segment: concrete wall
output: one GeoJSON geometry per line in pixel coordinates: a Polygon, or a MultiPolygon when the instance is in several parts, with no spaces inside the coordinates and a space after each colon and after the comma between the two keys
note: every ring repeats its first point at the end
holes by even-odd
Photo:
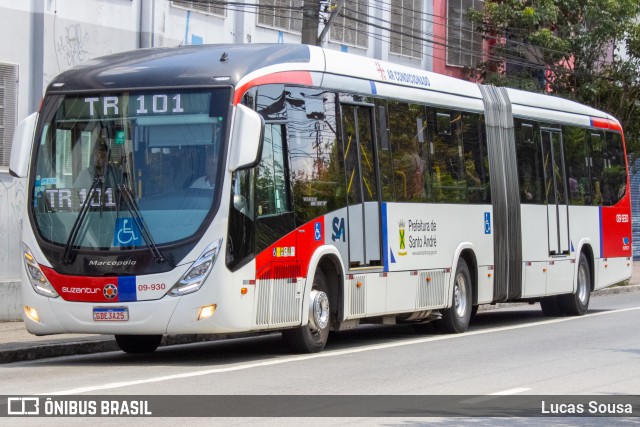
{"type": "Polygon", "coordinates": [[[18,320],[21,315],[21,307],[19,295],[19,287],[21,270],[21,227],[25,212],[25,179],[14,179],[4,173],[0,173],[0,320],[18,320]]]}

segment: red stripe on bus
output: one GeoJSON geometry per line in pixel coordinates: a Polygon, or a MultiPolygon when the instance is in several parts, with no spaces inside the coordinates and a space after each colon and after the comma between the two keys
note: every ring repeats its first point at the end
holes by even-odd
{"type": "Polygon", "coordinates": [[[608,129],[617,131],[622,132],[622,128],[620,124],[616,121],[608,119],[596,118],[591,118],[591,124],[592,126],[597,128],[608,129]]]}
{"type": "Polygon", "coordinates": [[[280,83],[286,83],[307,85],[311,85],[312,83],[311,73],[307,71],[289,71],[285,72],[281,72],[265,75],[250,81],[237,88],[234,95],[233,106],[239,104],[243,96],[250,88],[261,85],[280,83]]]}
{"type": "Polygon", "coordinates": [[[42,271],[49,282],[62,298],[67,301],[84,302],[118,302],[117,295],[110,299],[105,296],[104,291],[105,286],[110,284],[116,286],[117,290],[118,282],[118,277],[99,277],[83,276],[63,275],[48,267],[40,265],[42,271]]]}

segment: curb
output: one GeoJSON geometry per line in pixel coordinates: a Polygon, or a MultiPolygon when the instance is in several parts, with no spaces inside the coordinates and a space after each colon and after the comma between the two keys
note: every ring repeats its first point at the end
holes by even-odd
{"type": "MultiPolygon", "coordinates": [[[[45,342],[37,343],[29,342],[4,344],[0,350],[0,364],[5,364],[17,362],[65,356],[89,354],[114,351],[118,351],[119,347],[112,335],[84,337],[75,340],[52,340],[45,342]]],[[[202,342],[208,342],[226,339],[262,335],[261,333],[245,333],[241,334],[205,335],[165,335],[160,345],[161,347],[202,342]]],[[[612,295],[640,291],[640,285],[629,285],[625,286],[616,286],[592,292],[593,297],[612,295]]],[[[525,305],[531,305],[527,302],[522,303],[501,303],[480,305],[478,312],[482,312],[525,305]]]]}
{"type": "MultiPolygon", "coordinates": [[[[4,344],[5,349],[0,348],[0,364],[10,363],[56,357],[100,353],[120,350],[113,335],[103,335],[92,337],[84,337],[77,340],[52,340],[48,342],[35,343],[31,342],[17,343],[4,344]]],[[[261,335],[257,333],[245,333],[241,334],[223,334],[173,335],[164,335],[159,347],[205,342],[261,335]]]]}

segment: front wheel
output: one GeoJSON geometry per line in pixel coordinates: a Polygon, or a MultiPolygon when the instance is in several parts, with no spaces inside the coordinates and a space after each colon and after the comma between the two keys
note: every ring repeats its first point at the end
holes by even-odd
{"type": "Polygon", "coordinates": [[[158,347],[162,339],[162,335],[115,335],[116,342],[121,350],[127,353],[140,354],[154,352],[158,347]]]}
{"type": "Polygon", "coordinates": [[[457,265],[454,282],[452,301],[451,307],[442,311],[442,319],[439,323],[440,329],[446,333],[461,333],[466,331],[468,327],[473,309],[472,304],[472,283],[470,273],[467,265],[464,259],[460,258],[457,265]]]}
{"type": "Polygon", "coordinates": [[[316,353],[321,351],[325,347],[328,337],[331,324],[331,317],[328,285],[325,277],[321,270],[317,270],[314,276],[312,290],[310,295],[309,316],[309,320],[308,324],[297,328],[282,331],[283,340],[291,352],[296,353],[316,353]]]}

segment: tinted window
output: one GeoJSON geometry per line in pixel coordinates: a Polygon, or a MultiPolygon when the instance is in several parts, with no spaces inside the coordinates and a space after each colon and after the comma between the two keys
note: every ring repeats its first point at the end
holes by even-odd
{"type": "Polygon", "coordinates": [[[229,90],[179,91],[156,90],[93,95],[89,94],[60,97],[51,101],[43,114],[45,121],[37,147],[35,163],[35,177],[32,188],[34,216],[41,236],[47,240],[60,245],[70,244],[86,248],[110,248],[125,249],[149,245],[151,240],[159,246],[191,237],[200,229],[215,203],[223,175],[222,160],[229,95],[229,90]],[[83,205],[88,209],[76,238],[70,236],[83,205]],[[134,219],[138,216],[137,209],[151,239],[145,238],[134,219]],[[135,201],[137,207],[123,202],[123,198],[135,201]]]}
{"type": "Polygon", "coordinates": [[[569,204],[574,205],[590,205],[592,200],[591,184],[589,178],[588,157],[588,152],[586,142],[587,129],[574,126],[563,126],[563,136],[564,154],[566,163],[569,194],[569,204]]]}
{"type": "Polygon", "coordinates": [[[523,203],[535,203],[539,204],[546,203],[544,177],[541,147],[539,137],[539,128],[537,123],[523,121],[516,118],[514,122],[516,141],[516,154],[518,166],[518,173],[521,201],[523,203]]]}
{"type": "Polygon", "coordinates": [[[394,101],[388,101],[389,113],[389,136],[393,159],[393,170],[392,174],[395,192],[395,200],[400,201],[423,201],[428,199],[425,186],[427,177],[427,164],[425,148],[425,134],[427,125],[424,107],[416,104],[410,104],[394,101]]]}
{"type": "Polygon", "coordinates": [[[613,132],[606,132],[606,143],[603,158],[603,167],[604,167],[602,180],[603,182],[602,186],[603,204],[610,206],[615,204],[622,199],[625,194],[626,188],[626,168],[621,135],[613,132]]]}
{"type": "Polygon", "coordinates": [[[332,93],[310,88],[287,87],[285,99],[288,119],[287,126],[287,146],[289,151],[291,184],[296,224],[298,226],[337,209],[346,206],[346,199],[343,156],[337,134],[336,119],[336,96],[332,93]]]}
{"type": "Polygon", "coordinates": [[[256,229],[256,246],[257,252],[262,251],[295,228],[290,206],[288,182],[287,178],[288,170],[285,153],[284,138],[284,125],[278,124],[265,124],[261,161],[256,168],[256,178],[255,191],[256,201],[255,205],[256,229]]]}

